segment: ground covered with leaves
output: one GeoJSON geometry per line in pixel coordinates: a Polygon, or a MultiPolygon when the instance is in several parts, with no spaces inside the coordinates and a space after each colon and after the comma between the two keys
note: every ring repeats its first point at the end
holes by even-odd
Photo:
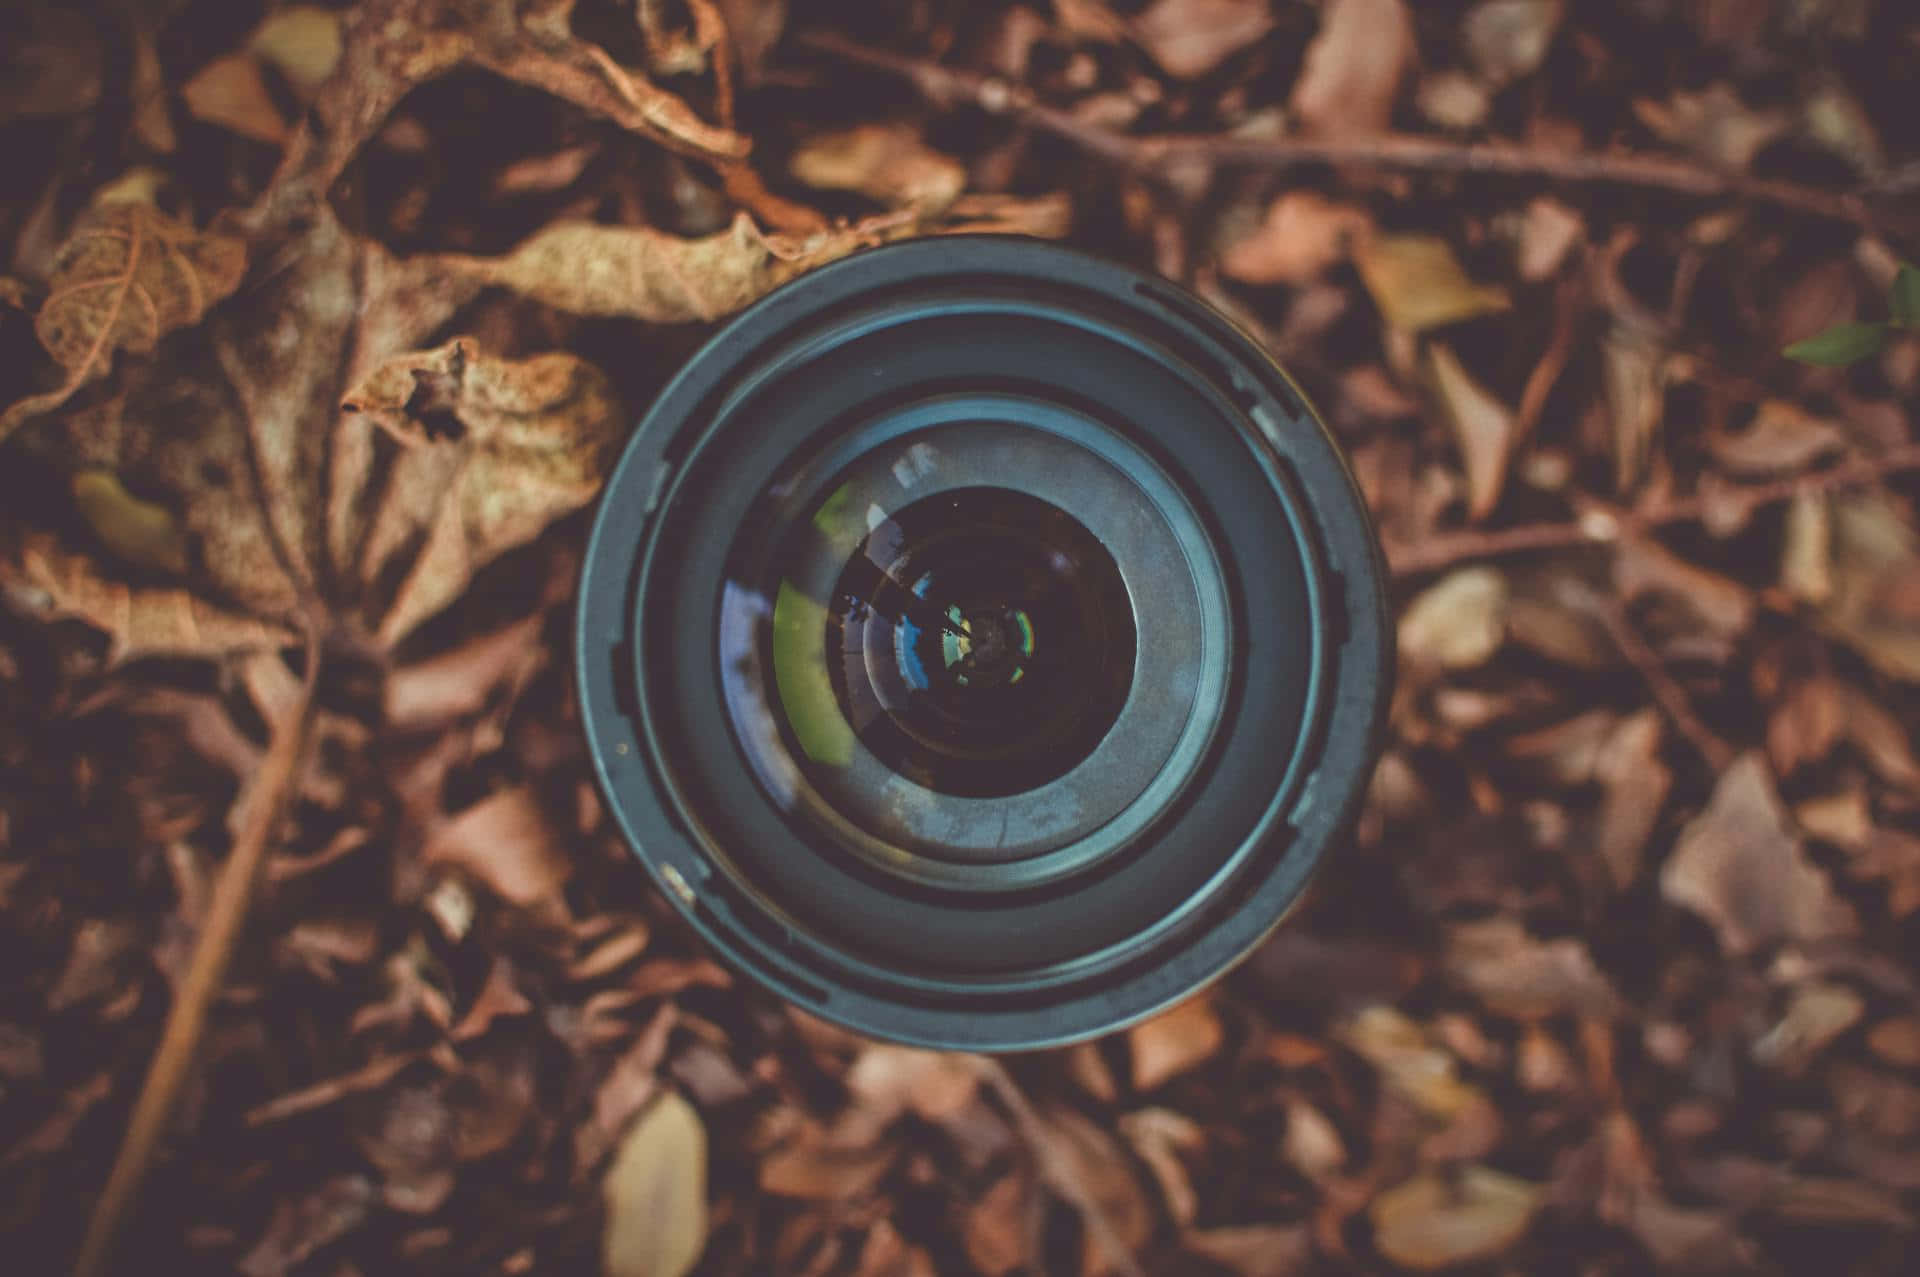
{"type": "Polygon", "coordinates": [[[1920,12],[1897,0],[366,0],[355,7],[202,0],[38,0],[0,12],[0,710],[0,1233],[13,1271],[306,1273],[1274,1274],[1346,1271],[1907,1273],[1920,1201],[1920,430],[1920,111],[1920,12]],[[1391,736],[1359,826],[1304,909],[1219,988],[1126,1034],[1003,1061],[896,1049],[802,1018],[716,965],[648,885],[595,795],[570,693],[567,613],[590,501],[639,409],[720,318],[811,266],[895,238],[986,229],[1050,236],[1190,284],[1268,343],[1306,387],[1351,455],[1393,568],[1401,654],[1391,736]]]}

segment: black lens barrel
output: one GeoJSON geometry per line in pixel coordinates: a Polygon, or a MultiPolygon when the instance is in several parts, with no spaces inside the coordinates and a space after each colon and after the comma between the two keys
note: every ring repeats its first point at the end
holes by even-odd
{"type": "Polygon", "coordinates": [[[1210,308],[1166,282],[1033,240],[962,235],[878,248],[801,277],[735,318],[686,365],[642,420],[603,496],[581,581],[577,631],[579,692],[590,748],[612,811],[643,862],[700,933],[735,964],[810,1011],[879,1037],[961,1050],[1016,1050],[1084,1038],[1149,1015],[1220,974],[1277,924],[1350,818],[1371,768],[1387,697],[1391,644],[1377,550],[1364,507],[1335,444],[1271,357],[1210,308]]]}

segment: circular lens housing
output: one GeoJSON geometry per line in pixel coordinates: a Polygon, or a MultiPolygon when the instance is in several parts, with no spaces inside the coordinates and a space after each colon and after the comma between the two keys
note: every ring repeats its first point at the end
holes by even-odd
{"type": "Polygon", "coordinates": [[[1343,459],[1294,386],[1261,350],[1201,302],[1161,281],[1031,240],[960,236],[875,249],[800,278],[737,317],[681,371],[642,421],[603,497],[581,583],[577,655],[585,727],[606,795],[629,841],[697,929],[735,963],[807,1009],[879,1037],[966,1050],[1020,1049],[1088,1037],[1148,1015],[1218,975],[1277,924],[1349,817],[1369,771],[1386,697],[1390,647],[1372,531],[1343,459]]]}

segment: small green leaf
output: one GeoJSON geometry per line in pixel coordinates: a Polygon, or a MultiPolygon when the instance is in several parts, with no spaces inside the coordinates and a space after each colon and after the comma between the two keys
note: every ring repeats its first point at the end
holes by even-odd
{"type": "Polygon", "coordinates": [[[1791,358],[1811,364],[1834,367],[1849,365],[1878,352],[1886,343],[1888,324],[1851,322],[1836,325],[1817,335],[1786,347],[1783,353],[1791,358]]]}
{"type": "Polygon", "coordinates": [[[1909,329],[1920,328],[1920,269],[1910,264],[1903,264],[1897,274],[1891,290],[1891,310],[1893,323],[1909,329]]]}

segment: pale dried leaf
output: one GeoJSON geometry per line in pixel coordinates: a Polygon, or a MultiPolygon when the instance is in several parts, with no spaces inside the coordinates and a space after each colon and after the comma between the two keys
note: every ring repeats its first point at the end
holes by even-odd
{"type": "Polygon", "coordinates": [[[1799,1073],[1820,1052],[1859,1021],[1866,1007],[1860,995],[1845,986],[1814,981],[1797,988],[1783,1018],[1752,1045],[1753,1059],[1765,1066],[1799,1073]]]}
{"type": "Polygon", "coordinates": [[[1832,597],[1834,586],[1832,566],[1832,510],[1820,494],[1799,494],[1789,503],[1783,541],[1780,581],[1782,588],[1796,600],[1819,607],[1832,597]]]}
{"type": "Polygon", "coordinates": [[[602,1249],[604,1272],[610,1277],[682,1277],[693,1268],[705,1246],[707,1230],[706,1187],[707,1139],[705,1129],[693,1107],[675,1092],[668,1091],[647,1108],[623,1138],[600,1186],[608,1215],[602,1249]]]}
{"type": "Polygon", "coordinates": [[[1758,150],[1786,130],[1790,124],[1785,112],[1771,109],[1759,110],[1748,108],[1728,82],[1719,79],[1703,90],[1675,92],[1664,104],[1641,99],[1634,103],[1635,112],[1646,126],[1664,140],[1689,151],[1717,167],[1736,172],[1745,170],[1758,150]]]}
{"type": "Polygon", "coordinates": [[[1715,437],[1709,444],[1717,461],[1728,470],[1741,475],[1760,476],[1797,472],[1823,455],[1845,446],[1846,438],[1838,424],[1784,400],[1768,400],[1762,403],[1751,425],[1739,435],[1715,437]]]}
{"type": "Polygon", "coordinates": [[[1498,501],[1506,476],[1515,428],[1513,410],[1473,379],[1446,343],[1435,340],[1428,348],[1428,370],[1442,413],[1451,426],[1466,467],[1469,497],[1468,517],[1475,521],[1490,513],[1498,501]]]}
{"type": "Polygon", "coordinates": [[[1634,600],[1649,592],[1661,594],[1684,606],[1712,633],[1727,638],[1739,637],[1751,626],[1757,605],[1751,590],[1737,581],[1682,559],[1648,536],[1631,536],[1620,539],[1614,565],[1614,583],[1622,600],[1634,600]]]}
{"type": "Polygon", "coordinates": [[[1473,317],[1508,309],[1510,302],[1505,289],[1472,281],[1460,264],[1449,242],[1441,237],[1422,234],[1382,234],[1367,238],[1357,247],[1356,262],[1364,283],[1389,327],[1413,334],[1473,317]]]}
{"type": "Polygon", "coordinates": [[[1814,941],[1852,933],[1856,925],[1851,908],[1835,895],[1824,874],[1808,859],[1778,797],[1761,754],[1751,751],[1739,757],[1721,776],[1706,810],[1685,828],[1660,877],[1663,897],[1698,913],[1713,926],[1726,952],[1736,955],[1782,940],[1814,941]]]}
{"type": "Polygon", "coordinates": [[[270,13],[249,37],[248,46],[253,53],[280,71],[301,98],[310,100],[339,63],[343,50],[340,11],[309,4],[293,4],[270,13]]]}
{"type": "Polygon", "coordinates": [[[1443,1121],[1454,1119],[1485,1100],[1476,1089],[1458,1079],[1456,1059],[1445,1050],[1430,1043],[1424,1030],[1392,1007],[1377,1004],[1368,1007],[1338,1028],[1335,1036],[1373,1065],[1380,1073],[1386,1086],[1429,1116],[1443,1121]]]}
{"type": "Polygon", "coordinates": [[[1296,1099],[1287,1104],[1287,1127],[1283,1150],[1289,1163],[1309,1179],[1318,1182],[1327,1182],[1346,1164],[1348,1153],[1345,1144],[1334,1125],[1321,1111],[1305,1101],[1296,1099]]]}
{"type": "Polygon", "coordinates": [[[1624,492],[1640,481],[1664,412],[1665,354],[1647,334],[1617,323],[1602,340],[1603,385],[1612,422],[1616,487],[1624,492]]]}
{"type": "Polygon", "coordinates": [[[1883,493],[1864,493],[1832,500],[1832,592],[1821,611],[1824,622],[1886,676],[1920,683],[1920,607],[1912,601],[1920,597],[1920,541],[1904,508],[1883,493]]]}
{"type": "Polygon", "coordinates": [[[1119,1122],[1120,1133],[1149,1169],[1176,1224],[1184,1228],[1191,1224],[1198,1212],[1198,1196],[1181,1154],[1197,1154],[1205,1148],[1206,1138],[1203,1129],[1190,1118],[1169,1109],[1150,1108],[1121,1115],[1119,1122]]]}
{"type": "Polygon", "coordinates": [[[1481,1166],[1466,1166],[1454,1177],[1425,1171],[1376,1197],[1368,1210],[1380,1252],[1399,1265],[1424,1272],[1498,1256],[1525,1234],[1542,1197],[1538,1186],[1481,1166]]]}
{"type": "Polygon", "coordinates": [[[419,730],[434,727],[481,711],[501,685],[519,679],[527,668],[545,657],[539,641],[543,618],[536,613],[490,634],[469,639],[448,652],[395,670],[383,683],[385,718],[389,725],[402,730],[419,730]]]}
{"type": "Polygon", "coordinates": [[[1128,1033],[1134,1085],[1140,1091],[1150,1091],[1177,1075],[1204,1063],[1220,1046],[1225,1032],[1209,995],[1202,993],[1133,1027],[1128,1033]]]}
{"type": "Polygon", "coordinates": [[[1601,748],[1594,765],[1594,775],[1605,787],[1595,838],[1596,850],[1608,867],[1615,887],[1624,890],[1637,878],[1645,847],[1673,785],[1673,773],[1660,758],[1664,719],[1656,709],[1646,708],[1622,720],[1601,748]]]}
{"type": "Polygon", "coordinates": [[[1262,38],[1273,26],[1268,0],[1158,0],[1131,22],[1131,36],[1165,72],[1177,78],[1195,78],[1208,73],[1233,54],[1262,38]]]}
{"type": "Polygon", "coordinates": [[[1461,70],[1448,69],[1421,76],[1415,95],[1415,104],[1421,116],[1443,129],[1462,131],[1474,129],[1484,123],[1492,107],[1492,95],[1485,83],[1461,70]]]}
{"type": "Polygon", "coordinates": [[[1483,76],[1498,87],[1536,70],[1545,58],[1562,15],[1562,0],[1483,0],[1468,13],[1461,31],[1470,57],[1483,76]]]}
{"type": "Polygon", "coordinates": [[[907,124],[863,124],[848,129],[814,135],[802,143],[789,160],[789,172],[799,181],[820,189],[856,192],[895,208],[911,207],[929,213],[946,209],[959,196],[966,182],[966,171],[960,162],[927,146],[916,129],[907,124]]]}
{"type": "Polygon", "coordinates": [[[1579,212],[1549,196],[1539,196],[1529,202],[1518,234],[1516,267],[1521,279],[1537,283],[1554,275],[1585,232],[1585,221],[1579,212]]]}
{"type": "Polygon", "coordinates": [[[1084,1210],[1097,1211],[1122,1245],[1134,1251],[1145,1243],[1152,1230],[1152,1214],[1144,1194],[1129,1165],[1106,1131],[1074,1110],[1058,1108],[1040,1115],[1034,1120],[1041,1142],[1040,1168],[1042,1179],[1063,1198],[1084,1210]]]}
{"type": "Polygon", "coordinates": [[[1322,10],[1320,27],[1307,52],[1305,63],[1291,95],[1290,108],[1308,131],[1331,136],[1366,135],[1387,129],[1400,81],[1417,54],[1412,18],[1403,0],[1328,0],[1322,10]]]}
{"type": "Polygon", "coordinates": [[[659,1092],[658,1070],[678,1014],[670,1002],[656,1011],[643,1030],[633,1039],[596,1089],[592,1113],[573,1132],[574,1171],[577,1178],[593,1171],[622,1138],[635,1117],[659,1092]]]}
{"type": "Polygon", "coordinates": [[[1544,941],[1530,937],[1519,920],[1504,916],[1455,926],[1448,934],[1444,962],[1450,977],[1483,1000],[1494,1013],[1529,1020],[1570,1013],[1585,1018],[1607,1018],[1619,1011],[1620,1002],[1609,981],[1598,970],[1585,943],[1569,936],[1544,941]]]}
{"type": "Polygon", "coordinates": [[[1417,595],[1402,612],[1397,631],[1400,655],[1416,667],[1465,670],[1485,663],[1503,643],[1508,592],[1504,576],[1488,566],[1458,569],[1417,595]]]}
{"type": "Polygon", "coordinates": [[[1230,278],[1255,285],[1304,284],[1315,279],[1347,256],[1352,241],[1370,225],[1366,212],[1355,206],[1333,202],[1311,189],[1288,191],[1273,201],[1258,227],[1225,247],[1219,267],[1230,278]]]}
{"type": "Polygon", "coordinates": [[[572,871],[572,862],[545,813],[529,789],[515,786],[482,799],[446,822],[428,840],[421,854],[427,864],[455,866],[471,875],[503,899],[550,919],[566,911],[559,892],[572,871]]]}
{"type": "Polygon", "coordinates": [[[258,60],[249,53],[232,53],[212,60],[182,87],[182,96],[189,113],[199,120],[253,140],[277,146],[285,144],[290,128],[267,90],[258,60]]]}
{"type": "Polygon", "coordinates": [[[1242,1277],[1296,1277],[1313,1271],[1313,1236],[1307,1225],[1253,1225],[1195,1230],[1182,1237],[1182,1244],[1188,1249],[1218,1264],[1227,1266],[1242,1277]]]}
{"type": "Polygon", "coordinates": [[[1869,800],[1863,788],[1853,788],[1838,793],[1805,800],[1794,807],[1794,818],[1803,830],[1813,837],[1849,850],[1864,850],[1871,840],[1874,828],[1869,800]]]}

